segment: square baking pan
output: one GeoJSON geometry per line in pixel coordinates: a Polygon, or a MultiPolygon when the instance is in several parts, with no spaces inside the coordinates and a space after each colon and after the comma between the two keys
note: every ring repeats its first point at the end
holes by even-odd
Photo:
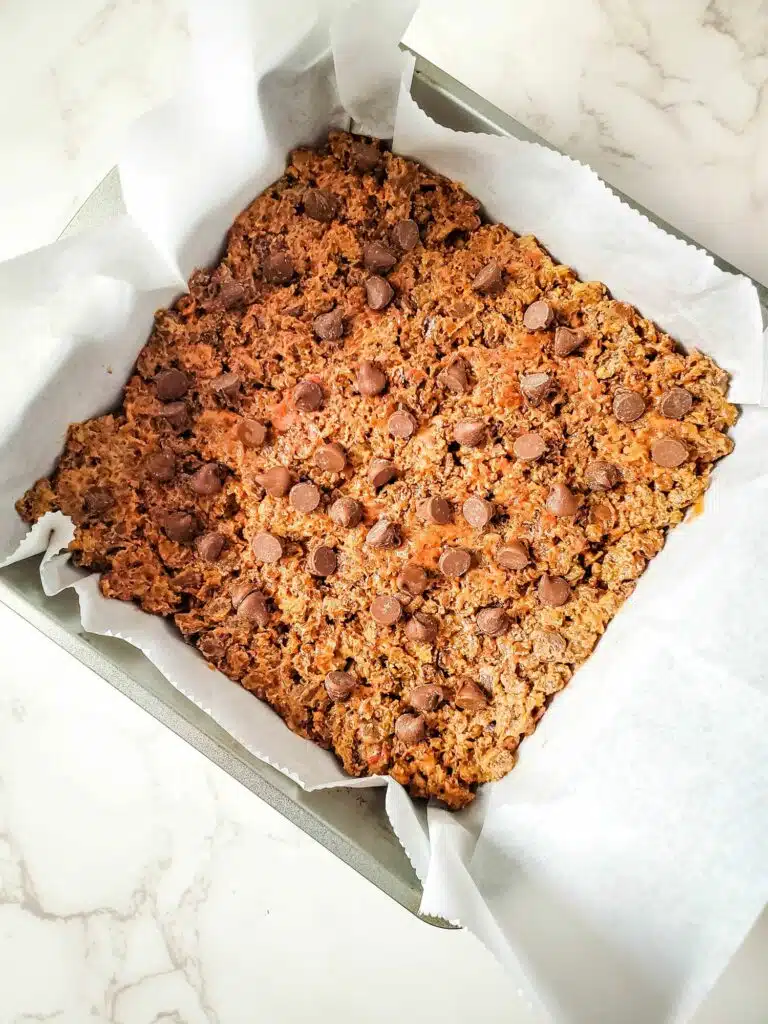
{"type": "MultiPolygon", "coordinates": [[[[419,880],[390,827],[384,808],[384,789],[336,790],[308,793],[282,773],[256,758],[163,677],[142,653],[124,641],[85,632],[80,623],[77,596],[69,591],[48,599],[43,593],[39,577],[39,557],[0,569],[0,600],[193,746],[412,913],[417,914],[422,892],[419,880]]],[[[458,130],[513,136],[547,145],[545,141],[417,54],[411,95],[435,121],[458,130]]],[[[63,236],[103,222],[123,210],[118,173],[114,169],[101,183],[68,225],[63,236]]],[[[619,192],[620,197],[673,235],[692,241],[619,192]]],[[[764,323],[768,323],[768,289],[753,281],[758,292],[764,323]]],[[[738,273],[732,266],[710,253],[720,268],[738,273]]],[[[438,926],[451,927],[439,919],[422,918],[438,926]]]]}

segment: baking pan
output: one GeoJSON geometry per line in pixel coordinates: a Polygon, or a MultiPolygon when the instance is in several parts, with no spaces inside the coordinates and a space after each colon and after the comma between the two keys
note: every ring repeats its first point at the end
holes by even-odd
{"type": "MultiPolygon", "coordinates": [[[[46,599],[39,580],[39,557],[0,570],[0,600],[189,743],[412,913],[417,914],[421,896],[421,884],[391,829],[384,810],[384,789],[338,790],[307,793],[299,785],[247,751],[204,712],[171,685],[140,651],[123,641],[87,633],[81,628],[77,597],[71,591],[46,599]]],[[[422,108],[437,122],[455,129],[511,136],[548,145],[536,135],[418,55],[411,93],[422,108]]],[[[118,173],[114,169],[100,184],[65,229],[64,235],[101,223],[123,210],[118,173]]],[[[622,194],[622,198],[672,234],[691,240],[622,194]]],[[[768,289],[753,281],[760,297],[764,323],[768,323],[768,289]]],[[[714,254],[710,254],[721,269],[739,272],[714,254]]],[[[450,927],[438,919],[422,918],[432,924],[450,927]]]]}

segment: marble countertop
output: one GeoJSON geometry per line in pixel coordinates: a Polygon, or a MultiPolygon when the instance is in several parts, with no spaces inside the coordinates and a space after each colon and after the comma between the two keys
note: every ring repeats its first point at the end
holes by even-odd
{"type": "MultiPolygon", "coordinates": [[[[488,953],[469,934],[435,929],[413,917],[0,604],[0,1024],[49,1020],[67,1024],[250,1024],[254,1021],[390,1021],[393,1015],[449,1024],[472,1017],[516,1024],[542,1024],[488,953]]],[[[768,284],[768,8],[762,0],[633,0],[550,0],[526,6],[503,0],[425,0],[407,38],[415,48],[706,246],[768,284]]],[[[68,0],[11,1],[0,6],[0,259],[52,241],[112,164],[125,125],[174,89],[187,45],[183,0],[68,0]]],[[[754,996],[730,970],[697,1017],[697,1024],[760,1024],[754,996]]]]}

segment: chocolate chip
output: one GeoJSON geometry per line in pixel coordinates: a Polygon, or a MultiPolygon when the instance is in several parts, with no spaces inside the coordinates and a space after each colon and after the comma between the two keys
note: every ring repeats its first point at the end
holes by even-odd
{"type": "Polygon", "coordinates": [[[275,563],[279,561],[283,554],[283,545],[281,539],[268,532],[261,532],[256,534],[252,541],[252,547],[253,553],[257,561],[269,564],[275,563]]]}
{"type": "Polygon", "coordinates": [[[402,616],[402,606],[399,600],[393,596],[381,596],[374,599],[370,607],[371,615],[378,624],[385,625],[394,625],[402,616]]]}
{"type": "Polygon", "coordinates": [[[324,683],[326,691],[331,699],[335,701],[342,701],[347,699],[358,685],[358,680],[351,673],[336,670],[331,672],[326,675],[324,683]]]}
{"type": "Polygon", "coordinates": [[[372,276],[366,280],[365,284],[367,301],[369,308],[375,311],[381,311],[389,304],[394,296],[394,291],[392,287],[386,279],[380,276],[372,276]]]}
{"type": "Polygon", "coordinates": [[[567,603],[571,596],[571,587],[567,580],[559,576],[551,576],[546,574],[540,578],[538,585],[538,595],[542,604],[553,607],[558,607],[567,603]]]}
{"type": "Polygon", "coordinates": [[[267,429],[265,425],[257,420],[249,419],[243,419],[238,424],[236,430],[236,437],[243,444],[245,448],[254,449],[260,448],[264,445],[267,435],[267,429]]]}
{"type": "Polygon", "coordinates": [[[550,374],[542,372],[535,372],[521,375],[520,384],[521,391],[529,403],[533,406],[537,406],[552,392],[554,385],[554,381],[550,374]]]}
{"type": "Polygon", "coordinates": [[[453,393],[458,394],[465,393],[471,389],[468,364],[462,358],[458,358],[441,372],[438,377],[438,382],[444,387],[453,393]]]}
{"type": "Polygon", "coordinates": [[[434,712],[445,699],[443,688],[435,684],[423,684],[410,691],[408,695],[408,703],[419,713],[434,712]]]}
{"type": "Polygon", "coordinates": [[[324,577],[329,576],[336,572],[337,566],[337,557],[335,552],[331,547],[324,545],[320,545],[309,553],[307,560],[307,569],[313,575],[324,577]]]}
{"type": "Polygon", "coordinates": [[[310,513],[317,509],[321,500],[321,493],[318,487],[314,484],[310,482],[303,482],[295,485],[290,489],[289,496],[290,503],[295,510],[301,513],[310,513]]]}
{"type": "Polygon", "coordinates": [[[404,251],[411,251],[419,244],[420,240],[419,228],[417,222],[412,219],[404,219],[397,222],[394,226],[391,233],[392,240],[397,247],[404,251]]]}
{"type": "Polygon", "coordinates": [[[546,449],[546,444],[541,435],[535,432],[529,432],[521,435],[516,439],[513,446],[513,450],[516,457],[524,461],[534,461],[540,458],[544,453],[546,449]]]}
{"type": "Polygon", "coordinates": [[[375,458],[371,462],[368,469],[368,477],[369,481],[374,488],[378,489],[395,479],[397,475],[397,471],[393,463],[387,460],[379,458],[375,458]]]}
{"type": "Polygon", "coordinates": [[[336,500],[330,507],[329,514],[334,523],[343,528],[351,528],[356,526],[361,522],[363,509],[361,503],[354,499],[349,497],[343,497],[336,500]]]}
{"type": "Polygon", "coordinates": [[[165,513],[162,518],[162,527],[170,540],[180,543],[190,543],[200,531],[199,524],[193,515],[180,511],[165,513]]]}
{"type": "Polygon", "coordinates": [[[295,386],[293,394],[295,407],[302,412],[311,412],[319,410],[322,406],[324,402],[324,396],[322,388],[317,382],[310,380],[302,380],[295,386]]]}
{"type": "Polygon", "coordinates": [[[337,216],[339,204],[338,200],[334,193],[325,189],[311,188],[306,190],[303,197],[304,211],[309,217],[320,222],[329,223],[337,216]]]}
{"type": "Polygon", "coordinates": [[[224,537],[216,532],[210,532],[197,538],[196,543],[197,552],[201,558],[207,561],[213,562],[217,561],[223,551],[224,543],[224,537]]]}
{"type": "Polygon", "coordinates": [[[673,387],[663,393],[659,401],[658,409],[661,415],[665,417],[680,420],[684,418],[691,410],[693,403],[693,397],[690,392],[683,388],[679,387],[673,387]]]}
{"type": "Polygon", "coordinates": [[[260,474],[255,477],[256,481],[260,484],[271,497],[284,497],[288,492],[291,486],[292,480],[292,476],[288,469],[282,466],[275,466],[260,474]]]}
{"type": "Polygon", "coordinates": [[[405,410],[398,410],[390,416],[387,424],[390,435],[397,438],[408,439],[417,431],[418,424],[414,416],[409,412],[405,410]]]}
{"type": "Polygon", "coordinates": [[[586,339],[582,332],[565,327],[558,327],[555,333],[554,352],[556,356],[563,357],[570,355],[583,345],[586,339]]]}
{"type": "Polygon", "coordinates": [[[468,678],[464,680],[455,695],[454,701],[460,709],[468,711],[476,711],[485,708],[488,704],[488,696],[478,684],[468,678]]]}
{"type": "Polygon", "coordinates": [[[316,467],[322,471],[332,473],[339,473],[343,471],[346,465],[346,455],[345,451],[341,445],[334,442],[323,445],[315,451],[313,460],[316,467]]]}
{"type": "Polygon", "coordinates": [[[497,607],[490,607],[481,610],[478,614],[476,620],[479,631],[485,635],[493,637],[501,636],[507,632],[510,626],[509,616],[503,608],[497,607]]]}
{"type": "Polygon", "coordinates": [[[176,470],[176,460],[173,454],[163,451],[158,451],[150,455],[146,460],[145,464],[148,475],[154,479],[161,482],[167,482],[174,478],[176,470]]]}
{"type": "Polygon", "coordinates": [[[394,252],[381,242],[377,241],[373,241],[363,246],[363,262],[367,269],[377,274],[383,271],[391,270],[397,262],[397,257],[394,252]]]}
{"type": "Polygon", "coordinates": [[[414,597],[420,596],[428,587],[428,577],[426,571],[420,566],[413,563],[409,563],[403,567],[397,578],[397,584],[398,590],[414,597]]]}
{"type": "Polygon", "coordinates": [[[611,489],[621,481],[621,474],[618,468],[613,464],[604,460],[595,460],[586,466],[585,476],[588,488],[593,491],[606,491],[611,489]]]}
{"type": "Polygon", "coordinates": [[[215,394],[228,402],[232,402],[238,397],[240,385],[240,379],[237,374],[230,372],[226,372],[215,378],[211,383],[211,389],[215,394]]]}
{"type": "Polygon", "coordinates": [[[471,496],[464,501],[462,508],[462,514],[467,523],[475,529],[482,529],[489,524],[494,514],[493,505],[488,501],[482,498],[475,496],[471,496]]]}
{"type": "Polygon", "coordinates": [[[485,421],[477,419],[467,419],[459,422],[455,425],[453,433],[454,440],[460,444],[467,447],[479,447],[485,442],[487,434],[485,421]]]}
{"type": "Polygon", "coordinates": [[[93,488],[84,494],[84,505],[87,512],[91,515],[100,515],[104,513],[114,505],[114,498],[110,491],[104,488],[93,488]]]}
{"type": "Polygon", "coordinates": [[[497,563],[503,568],[508,570],[517,571],[526,567],[530,561],[530,556],[527,548],[525,544],[518,540],[513,540],[504,544],[496,550],[495,558],[497,563]]]}
{"type": "Polygon", "coordinates": [[[441,525],[445,525],[451,521],[453,513],[451,504],[445,499],[440,497],[432,497],[425,500],[420,507],[420,511],[423,518],[430,522],[441,525]]]}
{"type": "Polygon", "coordinates": [[[321,340],[336,340],[342,338],[344,326],[343,315],[341,309],[337,307],[331,311],[316,316],[313,322],[313,330],[317,338],[321,340]]]}
{"type": "Polygon", "coordinates": [[[268,283],[282,285],[289,283],[295,274],[295,267],[290,254],[283,250],[277,250],[271,252],[265,257],[262,268],[263,277],[268,283]]]}
{"type": "Polygon", "coordinates": [[[460,548],[452,548],[444,551],[440,556],[438,566],[443,575],[450,577],[457,578],[463,575],[470,569],[472,562],[472,555],[467,551],[460,548]]]}
{"type": "Polygon", "coordinates": [[[624,389],[621,389],[615,394],[613,402],[613,412],[616,419],[623,423],[629,423],[637,420],[644,414],[646,406],[643,398],[639,393],[624,389]]]}
{"type": "Polygon", "coordinates": [[[502,270],[498,262],[493,258],[480,270],[473,280],[472,284],[472,288],[479,293],[490,295],[499,293],[503,286],[502,270]]]}
{"type": "Polygon", "coordinates": [[[554,319],[554,312],[549,303],[544,300],[537,300],[528,306],[525,311],[523,318],[523,322],[526,329],[530,331],[539,331],[544,330],[550,327],[554,319]]]}
{"type": "Polygon", "coordinates": [[[181,398],[188,392],[189,382],[187,375],[179,369],[173,368],[158,372],[154,378],[154,382],[158,399],[163,402],[171,402],[181,398]]]}
{"type": "Polygon", "coordinates": [[[557,482],[551,486],[546,502],[546,508],[557,517],[562,517],[575,515],[578,511],[579,507],[579,500],[564,484],[557,482]]]}
{"type": "Polygon", "coordinates": [[[381,154],[377,147],[363,142],[357,142],[352,145],[351,150],[352,159],[355,167],[362,172],[372,171],[381,164],[381,154]]]}
{"type": "Polygon", "coordinates": [[[236,610],[245,598],[256,589],[253,583],[249,581],[240,581],[233,586],[230,593],[233,608],[236,610]]]}
{"type": "Polygon", "coordinates": [[[409,639],[414,641],[432,644],[436,641],[439,630],[439,623],[436,617],[422,611],[416,611],[406,624],[405,629],[406,634],[409,639]]]}
{"type": "Polygon", "coordinates": [[[190,427],[190,417],[188,409],[185,403],[180,401],[165,404],[162,410],[162,414],[172,428],[180,433],[190,427]]]}
{"type": "Polygon", "coordinates": [[[372,547],[379,548],[394,548],[399,547],[402,543],[402,537],[400,529],[398,525],[385,518],[381,518],[371,527],[366,536],[366,544],[372,547]]]}
{"type": "Polygon", "coordinates": [[[689,458],[688,448],[679,440],[669,437],[662,437],[655,441],[651,448],[651,458],[655,463],[664,468],[678,468],[689,458]]]}
{"type": "Polygon", "coordinates": [[[202,496],[211,496],[220,492],[222,488],[221,470],[217,463],[206,463],[197,470],[190,478],[190,486],[195,493],[202,496]]]}
{"type": "Polygon", "coordinates": [[[266,627],[269,623],[271,617],[268,597],[263,593],[257,590],[250,590],[248,594],[243,597],[237,606],[237,614],[238,618],[254,625],[266,627]]]}
{"type": "Polygon", "coordinates": [[[414,745],[423,741],[426,737],[426,728],[424,718],[420,715],[409,713],[404,713],[399,716],[395,723],[395,735],[397,739],[406,745],[414,745]]]}
{"type": "Polygon", "coordinates": [[[365,360],[361,362],[357,372],[357,386],[360,393],[365,396],[372,396],[381,394],[386,388],[387,384],[387,378],[379,364],[370,360],[365,360]]]}

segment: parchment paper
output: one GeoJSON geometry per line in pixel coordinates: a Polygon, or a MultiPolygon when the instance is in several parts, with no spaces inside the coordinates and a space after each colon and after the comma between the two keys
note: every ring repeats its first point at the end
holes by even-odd
{"type": "Polygon", "coordinates": [[[119,165],[128,214],[105,227],[0,265],[0,560],[46,551],[41,574],[46,593],[76,587],[86,630],[123,637],[144,651],[164,674],[243,744],[308,787],[386,785],[389,817],[424,884],[423,910],[470,926],[514,974],[531,999],[547,1006],[556,1019],[581,1024],[646,1024],[686,1020],[736,950],[767,898],[768,787],[765,613],[768,596],[768,414],[759,407],[765,370],[758,301],[748,281],[719,272],[706,255],[668,236],[619,202],[588,169],[543,148],[512,140],[454,133],[432,123],[401,90],[395,119],[394,100],[408,64],[396,48],[414,4],[357,2],[330,22],[306,23],[307,2],[280,5],[279,32],[264,33],[275,8],[244,0],[194,5],[191,24],[194,56],[187,84],[178,98],[137,123],[119,165]],[[347,125],[352,116],[370,131],[394,135],[394,148],[464,182],[484,203],[489,215],[530,233],[586,277],[598,277],[684,342],[710,352],[733,376],[732,397],[748,407],[735,430],[736,451],[719,466],[702,515],[676,529],[597,649],[523,746],[519,765],[505,780],[484,788],[474,805],[461,815],[417,805],[392,780],[347,780],[331,755],[294,736],[265,705],[207,666],[168,623],[100,596],[96,578],[71,567],[65,551],[73,527],[60,513],[45,517],[27,537],[12,503],[36,478],[50,471],[69,424],[113,407],[150,328],[153,309],[170,302],[194,267],[214,260],[233,214],[280,173],[290,147],[319,139],[330,124],[347,125]]]}

